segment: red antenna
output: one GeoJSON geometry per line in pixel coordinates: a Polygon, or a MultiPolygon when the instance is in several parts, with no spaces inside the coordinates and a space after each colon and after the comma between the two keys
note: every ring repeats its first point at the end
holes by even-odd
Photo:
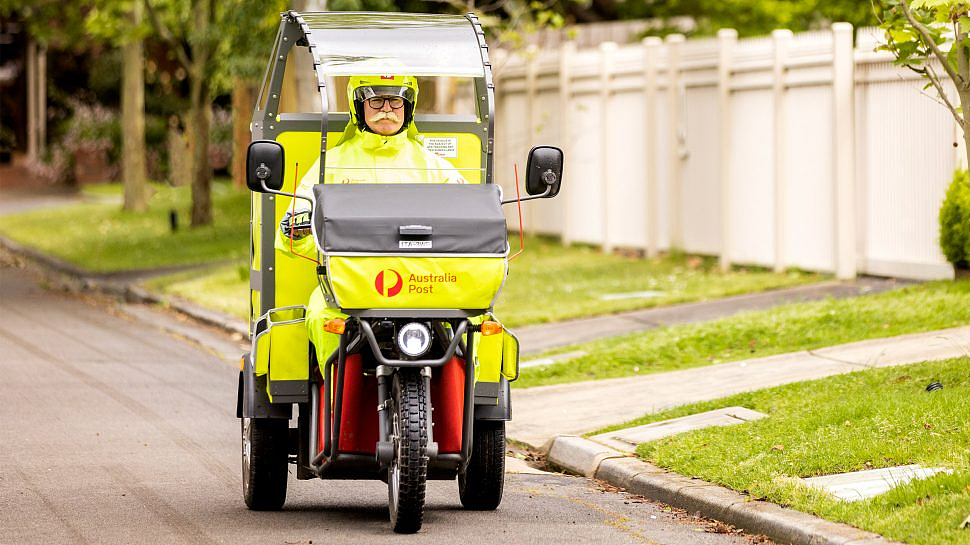
{"type": "MultiPolygon", "coordinates": [[[[321,264],[315,259],[295,252],[293,248],[293,240],[294,226],[292,220],[290,223],[290,234],[289,238],[290,252],[295,255],[313,262],[318,266],[321,264]]],[[[295,196],[297,191],[299,175],[299,164],[298,161],[295,165],[293,192],[295,196]]],[[[295,212],[295,207],[296,197],[291,198],[291,221],[295,212]]]]}
{"type": "Polygon", "coordinates": [[[519,231],[520,237],[520,250],[508,258],[512,260],[524,252],[524,231],[522,217],[521,199],[519,189],[519,180],[517,168],[517,164],[514,164],[514,171],[517,200],[519,224],[520,227],[519,231]]]}

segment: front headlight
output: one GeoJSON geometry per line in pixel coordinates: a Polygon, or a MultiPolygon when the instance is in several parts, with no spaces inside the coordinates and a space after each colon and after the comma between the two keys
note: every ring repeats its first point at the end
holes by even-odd
{"type": "Polygon", "coordinates": [[[431,343],[431,334],[428,328],[424,324],[413,322],[407,324],[401,328],[397,336],[398,346],[401,352],[411,357],[417,357],[422,355],[428,351],[431,343]]]}

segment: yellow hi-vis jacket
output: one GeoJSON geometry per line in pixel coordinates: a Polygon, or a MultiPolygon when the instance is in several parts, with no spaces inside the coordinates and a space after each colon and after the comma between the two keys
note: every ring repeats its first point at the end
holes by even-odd
{"type": "MultiPolygon", "coordinates": [[[[395,135],[384,136],[369,132],[359,132],[326,153],[325,183],[467,183],[451,164],[424,147],[409,135],[409,130],[395,135]]],[[[339,336],[324,332],[323,323],[332,318],[347,318],[338,309],[328,306],[319,287],[313,290],[307,305],[306,322],[308,336],[316,348],[321,368],[339,343],[339,336]]],[[[317,254],[312,235],[292,241],[278,229],[275,244],[276,248],[285,252],[309,256],[317,254]]],[[[302,177],[296,193],[312,199],[312,187],[319,182],[319,159],[302,177]]],[[[295,206],[296,210],[305,210],[309,208],[305,201],[298,201],[295,206]]]]}
{"type": "MultiPolygon", "coordinates": [[[[465,183],[464,179],[451,164],[409,137],[406,131],[390,136],[384,136],[369,132],[359,132],[349,140],[328,151],[326,157],[325,183],[465,183]]],[[[319,182],[319,162],[317,160],[302,179],[298,193],[310,196],[312,186],[319,182]]]]}
{"type": "MultiPolygon", "coordinates": [[[[409,136],[407,130],[395,135],[384,136],[369,132],[358,132],[351,138],[326,152],[325,183],[468,183],[447,160],[436,155],[409,136]]],[[[296,193],[312,199],[312,188],[320,180],[318,159],[302,177],[296,193]]],[[[312,236],[291,242],[293,253],[312,256],[316,252],[312,236]]],[[[276,248],[288,252],[291,248],[289,238],[277,233],[276,248]]],[[[305,210],[309,208],[305,201],[297,201],[295,210],[305,210]]]]}

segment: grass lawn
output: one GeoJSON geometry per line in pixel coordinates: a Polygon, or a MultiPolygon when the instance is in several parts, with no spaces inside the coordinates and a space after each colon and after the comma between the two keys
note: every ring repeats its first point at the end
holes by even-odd
{"type": "MultiPolygon", "coordinates": [[[[635,259],[603,254],[592,247],[563,245],[544,237],[527,237],[525,253],[511,262],[509,275],[495,313],[508,327],[658,306],[687,301],[694,301],[802,284],[820,280],[824,276],[795,271],[779,274],[755,268],[736,268],[726,273],[718,272],[716,260],[680,255],[675,255],[654,259],[635,259]],[[657,297],[602,299],[603,295],[655,290],[657,297]]],[[[179,274],[153,280],[148,287],[224,310],[243,319],[248,313],[248,278],[237,274],[240,265],[215,268],[200,278],[199,273],[179,274]]]]}
{"type": "MultiPolygon", "coordinates": [[[[525,252],[510,263],[509,277],[495,310],[497,316],[510,327],[633,310],[786,287],[821,280],[823,276],[796,271],[778,274],[762,268],[736,267],[727,272],[719,272],[717,259],[674,254],[652,259],[635,258],[604,254],[592,247],[580,245],[564,246],[556,241],[542,237],[528,237],[525,252]],[[640,292],[652,292],[648,297],[628,296],[640,292]]],[[[517,238],[512,236],[513,253],[519,246],[517,238]]]]}
{"type": "Polygon", "coordinates": [[[514,386],[525,387],[655,373],[815,348],[872,338],[885,337],[962,325],[970,323],[970,280],[931,282],[882,293],[839,300],[832,299],[781,306],[770,310],[747,313],[709,322],[673,326],[559,349],[550,354],[583,350],[587,355],[550,365],[524,368],[514,386]]]}
{"type": "Polygon", "coordinates": [[[95,186],[85,190],[102,201],[0,216],[0,233],[20,243],[57,257],[93,272],[108,272],[239,259],[243,262],[248,255],[249,191],[235,188],[225,180],[213,182],[212,192],[214,223],[208,227],[189,229],[190,188],[153,185],[154,194],[149,203],[149,212],[142,214],[123,212],[117,202],[104,201],[106,197],[121,193],[119,184],[95,186]],[[178,214],[180,229],[175,232],[170,231],[169,213],[172,209],[178,214]]]}
{"type": "Polygon", "coordinates": [[[722,399],[685,406],[641,418],[617,428],[638,425],[730,406],[742,406],[768,414],[768,418],[740,425],[698,430],[639,445],[637,452],[642,458],[681,474],[696,477],[831,520],[841,521],[914,545],[970,545],[970,529],[958,529],[970,511],[970,356],[957,359],[862,371],[736,395],[722,399]],[[885,494],[867,500],[841,502],[823,492],[803,486],[796,478],[808,477],[909,464],[950,468],[953,472],[900,486],[885,494]],[[931,393],[925,391],[926,384],[939,380],[945,388],[931,393]]]}
{"type": "Polygon", "coordinates": [[[181,272],[152,279],[143,283],[145,287],[156,292],[179,297],[196,303],[207,308],[219,311],[244,321],[248,320],[249,310],[249,269],[244,263],[237,265],[224,265],[201,271],[197,270],[181,272]]]}

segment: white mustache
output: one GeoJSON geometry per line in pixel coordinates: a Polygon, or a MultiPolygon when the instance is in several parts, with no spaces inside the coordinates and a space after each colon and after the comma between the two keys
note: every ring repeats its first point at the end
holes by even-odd
{"type": "Polygon", "coordinates": [[[383,112],[379,112],[367,120],[370,122],[376,122],[385,119],[387,119],[393,122],[397,122],[401,119],[392,111],[386,112],[381,111],[383,112]]]}

